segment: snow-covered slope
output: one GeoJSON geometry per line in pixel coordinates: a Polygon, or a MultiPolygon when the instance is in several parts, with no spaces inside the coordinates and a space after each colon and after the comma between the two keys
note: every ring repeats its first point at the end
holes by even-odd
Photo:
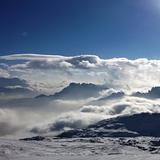
{"type": "Polygon", "coordinates": [[[160,156],[159,153],[159,139],[148,138],[144,138],[140,137],[135,139],[109,138],[102,139],[100,138],[78,139],[60,139],[46,138],[41,141],[35,141],[33,140],[29,141],[0,139],[0,160],[85,160],[98,160],[96,159],[105,160],[136,160],[143,160],[141,159],[150,160],[159,160],[160,156]],[[157,143],[158,145],[156,145],[156,141],[157,143]]]}
{"type": "Polygon", "coordinates": [[[84,129],[80,129],[72,130],[65,132],[64,132],[57,137],[65,138],[82,137],[130,137],[145,136],[149,136],[160,137],[160,114],[158,113],[152,113],[154,114],[146,113],[142,113],[140,114],[130,115],[126,116],[122,116],[101,121],[84,129]]]}

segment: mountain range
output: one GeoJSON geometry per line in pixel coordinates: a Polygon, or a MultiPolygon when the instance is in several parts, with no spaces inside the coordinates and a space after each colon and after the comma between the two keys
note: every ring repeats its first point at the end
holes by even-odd
{"type": "Polygon", "coordinates": [[[70,84],[59,92],[56,93],[52,95],[47,96],[45,95],[40,95],[35,98],[41,98],[58,99],[62,99],[66,100],[66,99],[70,100],[75,99],[73,100],[79,99],[77,100],[91,98],[91,97],[95,97],[99,96],[99,92],[104,90],[109,89],[106,86],[102,85],[98,85],[90,83],[70,83],[70,84]]]}
{"type": "Polygon", "coordinates": [[[133,96],[146,98],[151,99],[155,99],[160,98],[160,87],[152,87],[149,91],[145,93],[137,92],[132,95],[133,96]]]}
{"type": "Polygon", "coordinates": [[[160,113],[151,113],[153,114],[147,113],[142,113],[140,114],[121,116],[114,118],[103,120],[95,124],[91,125],[86,128],[82,129],[77,129],[64,132],[59,135],[58,136],[58,137],[63,138],[77,138],[97,137],[134,137],[143,136],[160,137],[160,113]]]}

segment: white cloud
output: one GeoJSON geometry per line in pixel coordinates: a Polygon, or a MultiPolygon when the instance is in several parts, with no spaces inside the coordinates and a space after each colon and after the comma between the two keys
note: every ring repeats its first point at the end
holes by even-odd
{"type": "MultiPolygon", "coordinates": [[[[94,55],[84,55],[69,57],[67,57],[56,55],[21,54],[15,55],[1,56],[0,59],[6,63],[0,64],[0,77],[17,77],[26,80],[30,88],[39,92],[40,93],[51,94],[62,89],[71,82],[82,83],[88,83],[105,84],[109,88],[113,88],[100,93],[101,98],[108,96],[119,91],[130,92],[137,90],[141,90],[143,91],[154,86],[159,86],[160,80],[160,60],[155,60],[141,59],[131,60],[124,58],[102,59],[94,55]]],[[[50,112],[55,113],[53,120],[52,128],[53,130],[57,128],[61,129],[65,128],[84,127],[90,124],[105,118],[113,116],[138,113],[143,112],[160,112],[159,100],[157,99],[153,101],[144,98],[132,97],[127,94],[126,96],[116,99],[99,101],[95,99],[90,101],[85,101],[81,102],[77,100],[73,102],[49,102],[44,105],[43,103],[35,107],[35,103],[26,104],[27,102],[22,101],[22,106],[13,107],[16,111],[20,109],[28,115],[29,112],[40,112],[39,110],[47,112],[45,118],[42,113],[38,113],[38,118],[34,118],[35,116],[31,114],[30,120],[29,124],[33,123],[36,127],[36,123],[43,123],[44,118],[47,122],[50,122],[52,116],[47,117],[50,112]]],[[[0,121],[10,123],[6,119],[0,119],[0,121]]],[[[5,111],[5,115],[0,117],[8,117],[5,111]]],[[[24,116],[19,119],[23,121],[24,116]]],[[[17,103],[12,105],[17,106],[17,103]]]]}
{"type": "Polygon", "coordinates": [[[117,100],[116,98],[114,101],[104,101],[104,103],[97,105],[91,105],[89,102],[88,104],[81,107],[79,107],[73,111],[69,111],[61,114],[58,116],[48,125],[36,127],[32,130],[32,132],[39,133],[46,133],[59,131],[66,130],[70,129],[83,128],[91,124],[93,124],[101,120],[118,116],[127,115],[129,115],[147,112],[148,113],[160,113],[160,102],[158,99],[157,101],[140,98],[130,96],[126,96],[122,98],[117,100]]]}
{"type": "Polygon", "coordinates": [[[11,60],[16,60],[17,64],[14,64],[9,67],[9,73],[12,75],[17,75],[27,79],[31,79],[32,82],[37,81],[44,79],[40,82],[48,84],[52,86],[50,81],[52,80],[52,84],[66,80],[69,82],[85,82],[102,83],[106,83],[107,86],[113,88],[118,89],[136,90],[140,88],[145,88],[159,85],[160,79],[160,60],[153,60],[143,59],[129,60],[125,58],[101,59],[97,56],[93,55],[83,55],[71,57],[67,57],[55,55],[49,55],[27,54],[20,54],[16,55],[1,56],[0,59],[11,60]],[[22,63],[21,61],[19,64],[18,60],[26,60],[22,63]],[[41,77],[41,74],[45,74],[43,78],[41,77]]]}
{"type": "Polygon", "coordinates": [[[0,136],[11,135],[12,135],[20,130],[21,126],[20,124],[19,126],[19,122],[16,114],[14,111],[6,109],[0,109],[0,136]]]}
{"type": "Polygon", "coordinates": [[[144,112],[155,113],[160,113],[160,109],[159,100],[155,101],[154,100],[150,100],[143,98],[134,97],[130,96],[125,96],[125,97],[118,100],[113,101],[111,102],[105,101],[104,104],[98,105],[93,105],[83,106],[80,110],[81,112],[90,113],[94,113],[111,116],[116,116],[121,115],[132,114],[144,112]]]}
{"type": "Polygon", "coordinates": [[[0,77],[9,77],[10,76],[7,70],[1,69],[0,67],[0,77]]]}
{"type": "Polygon", "coordinates": [[[47,130],[52,131],[58,131],[70,129],[83,128],[91,124],[98,122],[98,121],[103,119],[107,117],[107,116],[104,115],[104,116],[92,113],[86,113],[88,114],[84,113],[80,112],[81,113],[77,112],[68,112],[70,113],[65,113],[60,116],[57,118],[56,119],[52,125],[49,125],[49,129],[47,130]]]}
{"type": "Polygon", "coordinates": [[[1,59],[10,60],[41,60],[52,59],[56,59],[63,58],[63,56],[55,55],[49,55],[43,54],[45,55],[41,54],[10,54],[12,55],[2,56],[1,55],[1,59]]]}

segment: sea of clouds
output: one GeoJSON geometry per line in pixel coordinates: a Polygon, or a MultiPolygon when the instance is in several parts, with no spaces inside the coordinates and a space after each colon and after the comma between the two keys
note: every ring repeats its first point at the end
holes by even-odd
{"type": "Polygon", "coordinates": [[[0,136],[12,135],[16,135],[22,131],[34,134],[45,134],[75,128],[82,128],[106,118],[144,112],[148,112],[152,113],[156,112],[160,112],[159,98],[154,99],[147,97],[142,97],[134,96],[133,93],[137,91],[146,92],[155,86],[159,86],[160,78],[160,60],[149,60],[144,58],[132,60],[124,58],[102,59],[95,55],[82,55],[71,57],[67,57],[56,55],[23,54],[12,54],[14,55],[2,56],[0,58],[0,85],[2,92],[0,92],[0,136]],[[72,82],[77,83],[92,83],[98,85],[105,85],[108,89],[101,91],[97,97],[92,97],[81,100],[74,99],[66,100],[59,99],[59,100],[38,99],[34,98],[40,94],[53,95],[56,91],[57,93],[72,82]],[[125,95],[115,97],[120,92],[121,92],[125,95]],[[114,98],[109,98],[113,93],[115,93],[114,98]],[[21,97],[18,95],[24,95],[21,97]]]}

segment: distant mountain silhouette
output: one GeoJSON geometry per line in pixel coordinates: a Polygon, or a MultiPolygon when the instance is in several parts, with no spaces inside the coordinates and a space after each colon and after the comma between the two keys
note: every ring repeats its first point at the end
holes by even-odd
{"type": "Polygon", "coordinates": [[[70,99],[68,100],[75,99],[73,100],[80,99],[84,99],[92,97],[96,97],[98,96],[100,91],[107,89],[109,89],[106,86],[102,85],[97,85],[90,83],[70,83],[69,86],[66,87],[59,92],[58,92],[53,95],[45,96],[47,95],[42,95],[35,97],[38,98],[44,98],[61,99],[70,99]]]}
{"type": "Polygon", "coordinates": [[[86,137],[128,137],[147,136],[160,137],[160,114],[158,113],[152,113],[154,114],[146,113],[140,113],[142,114],[137,114],[133,115],[123,116],[115,118],[104,120],[101,121],[84,129],[80,129],[72,130],[65,132],[61,133],[63,134],[61,134],[57,136],[63,138],[86,137]]]}
{"type": "Polygon", "coordinates": [[[107,100],[115,99],[116,98],[120,98],[126,95],[125,94],[125,93],[120,91],[120,92],[113,93],[108,96],[106,96],[104,97],[99,99],[98,101],[107,100]]]}
{"type": "Polygon", "coordinates": [[[8,97],[13,98],[32,97],[36,95],[35,92],[29,89],[29,86],[25,80],[17,78],[10,78],[0,77],[0,98],[10,98],[8,97]]]}
{"type": "Polygon", "coordinates": [[[16,86],[27,87],[28,85],[26,81],[18,78],[10,78],[0,77],[0,87],[16,86]]]}
{"type": "Polygon", "coordinates": [[[0,98],[1,96],[12,97],[18,98],[22,97],[20,98],[25,97],[31,97],[35,96],[35,92],[32,91],[26,88],[17,88],[19,87],[15,88],[10,88],[0,87],[0,98]]]}
{"type": "Polygon", "coordinates": [[[155,99],[160,98],[160,87],[154,87],[146,93],[137,92],[133,94],[133,96],[140,97],[148,98],[151,99],[155,99]]]}

